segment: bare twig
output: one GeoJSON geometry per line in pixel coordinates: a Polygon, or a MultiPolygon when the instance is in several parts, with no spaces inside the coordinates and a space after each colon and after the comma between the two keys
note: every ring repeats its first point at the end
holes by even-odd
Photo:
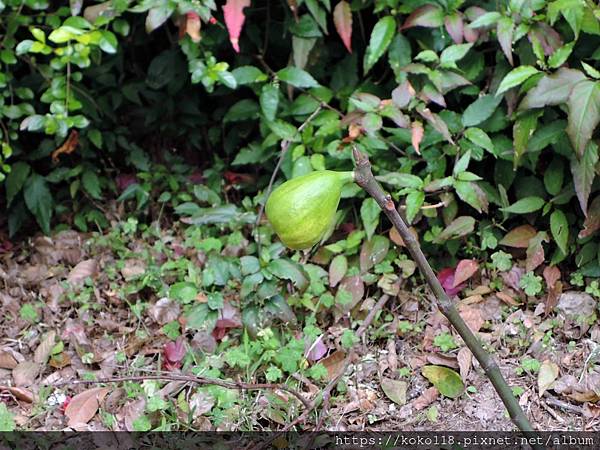
{"type": "Polygon", "coordinates": [[[391,196],[386,194],[373,175],[368,157],[362,153],[355,147],[353,151],[356,165],[355,174],[355,182],[365,190],[377,203],[390,220],[399,233],[413,258],[434,294],[439,308],[442,313],[451,323],[478,361],[506,407],[513,422],[521,430],[527,432],[534,431],[527,417],[521,408],[511,389],[506,382],[495,361],[484,349],[478,340],[464,321],[441,285],[423,253],[417,240],[408,228],[398,211],[391,196]]]}
{"type": "Polygon", "coordinates": [[[575,405],[569,403],[561,400],[553,396],[546,391],[543,395],[547,404],[554,406],[564,411],[574,413],[580,415],[584,415],[584,411],[582,407],[575,405]]]}
{"type": "Polygon", "coordinates": [[[235,381],[229,381],[199,376],[185,375],[166,374],[162,375],[151,375],[133,376],[94,380],[74,380],[50,384],[49,386],[57,387],[67,385],[93,384],[117,383],[130,381],[139,382],[147,380],[157,380],[180,381],[204,385],[215,385],[231,389],[246,390],[261,390],[265,389],[272,390],[281,390],[289,393],[301,401],[305,408],[312,408],[312,403],[306,399],[297,391],[285,385],[270,383],[247,383],[235,381]]]}

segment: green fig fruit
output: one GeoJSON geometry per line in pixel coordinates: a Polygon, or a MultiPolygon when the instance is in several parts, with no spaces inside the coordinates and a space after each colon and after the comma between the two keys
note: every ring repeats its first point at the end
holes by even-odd
{"type": "Polygon", "coordinates": [[[265,211],[268,219],[282,242],[288,247],[294,249],[307,249],[320,242],[332,225],[340,199],[343,185],[354,180],[354,172],[340,172],[325,170],[312,172],[289,180],[274,190],[267,201],[265,211]]]}

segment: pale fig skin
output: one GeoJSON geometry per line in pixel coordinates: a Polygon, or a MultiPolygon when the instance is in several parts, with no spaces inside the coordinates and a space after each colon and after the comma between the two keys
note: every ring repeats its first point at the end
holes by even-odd
{"type": "Polygon", "coordinates": [[[266,203],[265,212],[267,217],[283,244],[292,249],[300,250],[307,249],[320,242],[333,223],[341,195],[341,191],[344,184],[353,181],[354,177],[353,172],[341,172],[326,170],[312,172],[289,180],[273,191],[266,203]]]}

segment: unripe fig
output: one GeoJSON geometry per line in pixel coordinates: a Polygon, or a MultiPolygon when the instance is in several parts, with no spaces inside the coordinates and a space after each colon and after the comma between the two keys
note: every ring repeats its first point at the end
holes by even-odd
{"type": "Polygon", "coordinates": [[[294,249],[307,249],[320,242],[332,225],[339,202],[343,185],[353,180],[353,172],[340,172],[325,170],[312,172],[289,180],[274,190],[267,201],[265,211],[268,219],[282,242],[288,247],[294,249]]]}

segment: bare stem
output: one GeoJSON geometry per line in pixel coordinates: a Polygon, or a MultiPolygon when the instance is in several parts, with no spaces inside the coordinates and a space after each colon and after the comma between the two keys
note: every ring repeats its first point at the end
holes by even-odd
{"type": "Polygon", "coordinates": [[[396,208],[391,196],[385,192],[373,176],[368,158],[355,147],[353,152],[356,164],[355,173],[355,182],[367,192],[377,203],[390,220],[399,233],[413,258],[434,294],[439,308],[442,313],[451,323],[478,361],[506,407],[514,424],[522,431],[527,432],[534,431],[530,423],[491,355],[486,352],[478,340],[461,317],[443,288],[423,253],[416,238],[409,230],[396,208]]]}

